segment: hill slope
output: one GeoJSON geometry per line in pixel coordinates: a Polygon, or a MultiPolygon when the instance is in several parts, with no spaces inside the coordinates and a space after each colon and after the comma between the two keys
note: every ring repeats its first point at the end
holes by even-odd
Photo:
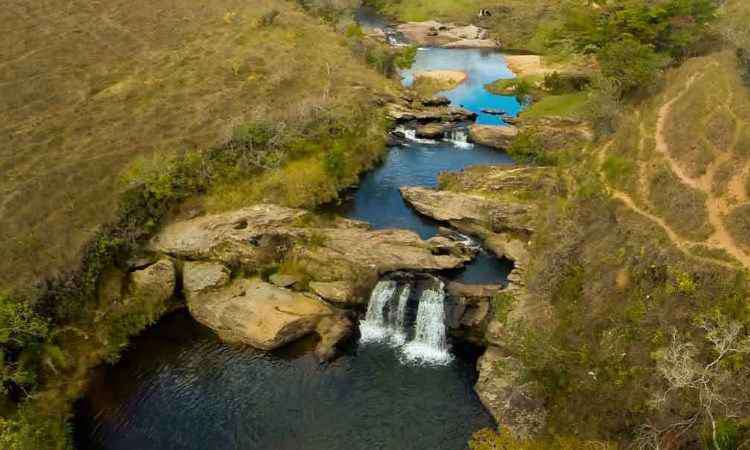
{"type": "Polygon", "coordinates": [[[351,110],[358,103],[369,109],[368,97],[372,92],[386,90],[388,82],[352,55],[343,38],[290,2],[266,0],[197,2],[192,0],[162,2],[118,0],[95,4],[77,0],[69,2],[11,0],[0,11],[3,35],[11,41],[0,49],[0,162],[0,254],[0,288],[19,286],[33,279],[76,266],[84,243],[89,240],[98,226],[116,217],[120,174],[135,158],[157,154],[165,156],[192,149],[203,150],[227,141],[235,126],[257,119],[296,125],[313,119],[318,111],[351,110]]]}

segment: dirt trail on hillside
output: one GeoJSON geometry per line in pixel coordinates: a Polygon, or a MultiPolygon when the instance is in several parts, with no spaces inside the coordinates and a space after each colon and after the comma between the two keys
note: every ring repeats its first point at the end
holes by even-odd
{"type": "MultiPolygon", "coordinates": [[[[687,94],[694,83],[704,75],[696,74],[688,79],[683,89],[659,108],[657,116],[655,136],[656,149],[665,159],[670,169],[682,183],[705,194],[707,198],[705,205],[708,215],[708,220],[715,232],[705,241],[690,241],[679,236],[664,219],[641,208],[626,193],[618,191],[610,186],[614,197],[623,202],[626,206],[656,223],[663,229],[674,244],[685,252],[689,252],[689,248],[699,244],[706,247],[724,251],[739,262],[746,268],[750,268],[750,255],[740,248],[725,225],[724,218],[737,203],[746,203],[748,199],[745,185],[750,169],[750,161],[732,177],[725,191],[714,195],[711,189],[720,168],[734,157],[728,149],[716,149],[719,156],[712,162],[704,175],[700,177],[691,177],[672,156],[666,133],[666,129],[674,104],[687,94]]],[[[648,199],[648,186],[644,179],[645,171],[639,162],[639,188],[644,199],[648,199]]],[[[717,259],[700,257],[725,266],[730,264],[717,259]]],[[[645,137],[645,128],[641,123],[641,151],[645,137]]],[[[611,143],[603,148],[600,157],[602,161],[611,143]]]]}

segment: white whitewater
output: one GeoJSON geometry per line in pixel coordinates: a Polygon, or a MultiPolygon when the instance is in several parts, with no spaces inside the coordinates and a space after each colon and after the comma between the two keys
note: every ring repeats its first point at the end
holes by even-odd
{"type": "Polygon", "coordinates": [[[371,294],[365,318],[360,324],[361,340],[362,343],[382,341],[390,335],[391,331],[388,325],[387,308],[398,287],[396,281],[390,280],[382,280],[376,285],[371,294]]]}
{"type": "Polygon", "coordinates": [[[416,130],[414,129],[407,128],[403,126],[397,126],[395,131],[403,133],[406,140],[422,144],[438,144],[438,141],[429,139],[424,139],[416,137],[416,130]]]}
{"type": "Polygon", "coordinates": [[[404,346],[403,353],[407,360],[432,364],[446,364],[453,360],[448,348],[446,336],[445,315],[445,307],[444,303],[445,297],[444,284],[439,281],[437,287],[424,290],[420,298],[417,315],[414,339],[404,346]]]}
{"type": "Polygon", "coordinates": [[[407,338],[406,321],[406,315],[408,302],[411,292],[411,286],[407,284],[402,287],[398,297],[398,302],[395,309],[392,309],[391,326],[392,333],[391,338],[392,343],[399,346],[404,344],[407,338]]]}
{"type": "Polygon", "coordinates": [[[464,129],[458,128],[450,131],[448,136],[445,140],[452,143],[457,147],[462,149],[466,149],[473,148],[473,144],[468,141],[468,132],[464,129]]]}

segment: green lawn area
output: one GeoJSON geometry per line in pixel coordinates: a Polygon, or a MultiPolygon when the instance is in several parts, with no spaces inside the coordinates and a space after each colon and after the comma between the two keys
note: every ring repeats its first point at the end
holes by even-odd
{"type": "Polygon", "coordinates": [[[521,118],[537,118],[547,116],[581,117],[588,95],[586,91],[574,93],[548,96],[534,103],[521,113],[521,118]]]}

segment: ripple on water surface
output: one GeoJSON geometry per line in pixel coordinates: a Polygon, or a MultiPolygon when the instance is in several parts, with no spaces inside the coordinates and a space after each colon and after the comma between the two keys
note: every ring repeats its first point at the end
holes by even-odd
{"type": "Polygon", "coordinates": [[[447,366],[431,367],[401,363],[398,351],[387,345],[370,344],[359,350],[353,348],[329,367],[320,367],[308,350],[309,342],[296,345],[282,353],[268,354],[243,347],[233,347],[220,343],[211,332],[193,321],[186,313],[177,313],[164,318],[160,324],[134,340],[132,347],[114,367],[103,369],[95,376],[88,396],[80,402],[76,434],[79,449],[155,450],[174,449],[321,449],[440,449],[453,450],[463,448],[473,431],[493,424],[473,392],[475,355],[470,351],[447,366]]]}

